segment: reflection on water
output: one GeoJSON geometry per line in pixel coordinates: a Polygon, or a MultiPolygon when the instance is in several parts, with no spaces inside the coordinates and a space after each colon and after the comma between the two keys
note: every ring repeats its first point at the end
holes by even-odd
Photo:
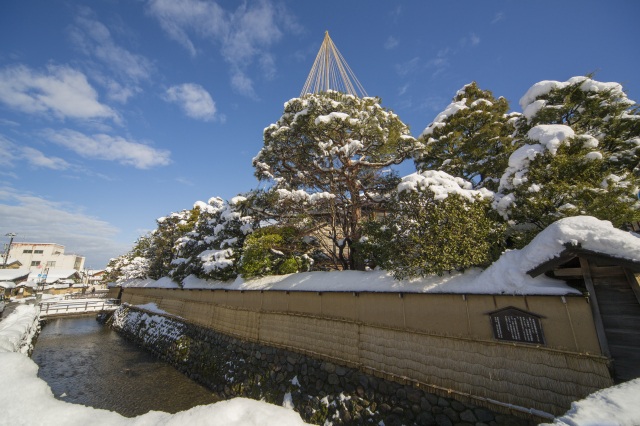
{"type": "Polygon", "coordinates": [[[215,402],[219,399],[207,389],[192,381],[176,370],[125,339],[109,328],[98,323],[93,316],[50,320],[42,330],[37,340],[32,358],[40,367],[38,376],[49,384],[56,398],[69,402],[111,410],[130,417],[145,413],[151,410],[173,413],[199,405],[215,402]]]}

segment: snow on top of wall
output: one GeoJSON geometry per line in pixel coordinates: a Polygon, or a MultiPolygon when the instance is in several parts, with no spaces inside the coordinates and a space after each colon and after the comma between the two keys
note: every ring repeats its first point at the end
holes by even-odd
{"type": "MultiPolygon", "coordinates": [[[[532,279],[527,272],[562,253],[566,248],[566,244],[579,245],[583,248],[612,256],[640,262],[640,239],[624,231],[614,228],[611,223],[587,216],[576,216],[559,220],[542,232],[524,249],[507,251],[485,271],[475,267],[467,271],[407,280],[396,280],[386,271],[347,271],[309,272],[277,276],[270,276],[248,280],[239,277],[233,282],[206,281],[192,276],[187,277],[183,283],[185,289],[263,290],[331,292],[388,292],[421,293],[488,294],[551,295],[580,294],[563,281],[541,275],[532,279]]],[[[157,280],[132,280],[121,285],[125,287],[149,287],[178,288],[177,284],[168,278],[157,280]]]]}

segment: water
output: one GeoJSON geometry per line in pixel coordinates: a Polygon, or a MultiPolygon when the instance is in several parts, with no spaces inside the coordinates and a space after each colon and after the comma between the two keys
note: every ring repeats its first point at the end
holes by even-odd
{"type": "Polygon", "coordinates": [[[220,400],[212,392],[189,379],[172,367],[128,341],[109,328],[98,323],[94,317],[53,319],[44,326],[36,342],[32,358],[39,366],[39,377],[48,383],[56,398],[69,402],[115,411],[127,417],[143,414],[151,410],[173,413],[199,405],[212,403],[220,400]]]}

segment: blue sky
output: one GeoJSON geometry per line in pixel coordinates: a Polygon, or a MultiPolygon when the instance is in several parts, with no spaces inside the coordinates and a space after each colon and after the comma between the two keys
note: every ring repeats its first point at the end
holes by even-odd
{"type": "MultiPolygon", "coordinates": [[[[369,95],[382,97],[382,105],[395,111],[416,136],[447,106],[457,90],[471,81],[509,100],[512,111],[521,111],[518,102],[530,86],[541,80],[566,80],[573,76],[596,72],[595,80],[620,82],[632,100],[640,100],[639,1],[381,1],[313,1],[95,0],[7,0],[0,5],[0,240],[7,243],[6,233],[17,232],[16,240],[63,243],[67,251],[87,256],[86,267],[103,268],[109,259],[128,251],[138,237],[155,228],[155,219],[218,195],[226,199],[259,186],[250,162],[262,146],[262,130],[281,116],[286,100],[299,96],[326,29],[369,95]]],[[[401,167],[401,172],[413,172],[411,163],[401,167]]]]}

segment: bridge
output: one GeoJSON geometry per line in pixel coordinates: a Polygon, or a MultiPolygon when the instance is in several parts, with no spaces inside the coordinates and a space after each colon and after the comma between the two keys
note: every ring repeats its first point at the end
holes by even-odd
{"type": "Polygon", "coordinates": [[[40,319],[46,319],[54,317],[73,316],[96,313],[116,310],[120,303],[118,299],[93,299],[79,300],[63,300],[48,302],[42,302],[39,304],[40,308],[40,319]]]}

